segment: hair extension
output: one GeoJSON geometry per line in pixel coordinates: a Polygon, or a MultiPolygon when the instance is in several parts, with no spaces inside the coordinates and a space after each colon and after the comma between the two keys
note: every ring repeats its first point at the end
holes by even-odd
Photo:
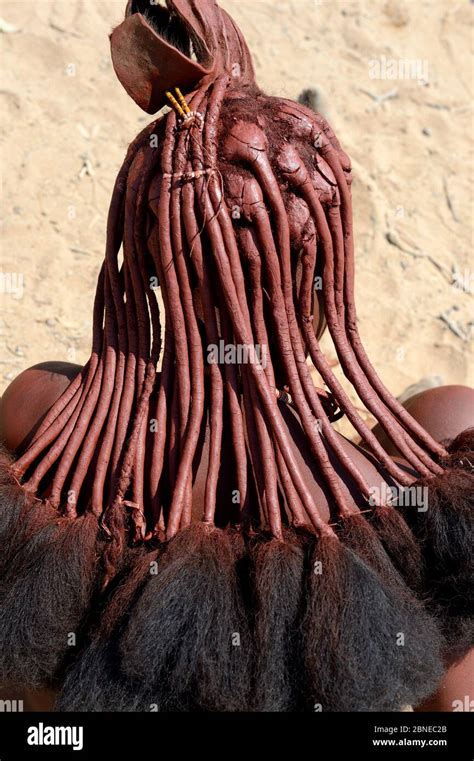
{"type": "Polygon", "coordinates": [[[16,561],[11,562],[8,571],[2,578],[0,592],[2,602],[0,614],[0,644],[2,652],[0,663],[0,682],[4,684],[15,683],[39,686],[54,676],[71,643],[68,638],[77,636],[78,629],[90,602],[95,580],[94,572],[98,553],[96,540],[97,522],[93,515],[85,515],[65,528],[62,521],[51,522],[41,530],[36,530],[22,550],[21,568],[16,561]]]}
{"type": "Polygon", "coordinates": [[[80,654],[67,667],[62,677],[61,687],[54,709],[59,711],[90,712],[114,711],[123,712],[143,712],[158,709],[157,695],[147,693],[142,682],[136,682],[122,672],[120,665],[119,641],[134,605],[152,568],[157,561],[158,551],[146,552],[132,550],[125,554],[120,569],[108,590],[105,603],[98,612],[93,613],[88,635],[88,641],[83,644],[80,654]]]}
{"type": "Polygon", "coordinates": [[[108,640],[93,641],[76,659],[64,678],[55,705],[55,711],[63,712],[145,712],[159,709],[159,701],[153,693],[146,695],[142,689],[142,685],[121,674],[119,666],[120,661],[116,636],[112,634],[108,640]]]}
{"type": "Polygon", "coordinates": [[[439,656],[440,641],[435,625],[427,614],[413,615],[413,606],[410,600],[406,605],[406,595],[389,580],[382,584],[376,574],[362,559],[340,543],[316,541],[313,557],[314,572],[308,574],[304,620],[305,638],[304,658],[309,681],[309,700],[314,704],[319,704],[324,711],[380,711],[399,710],[404,705],[416,704],[430,688],[434,690],[441,675],[439,656]],[[337,617],[333,614],[338,607],[341,612],[337,617]],[[359,618],[354,621],[355,610],[359,618]]]}
{"type": "Polygon", "coordinates": [[[121,642],[122,667],[126,673],[152,686],[162,697],[162,702],[168,710],[245,710],[248,704],[250,647],[248,630],[239,593],[236,573],[235,552],[231,539],[220,530],[201,524],[184,529],[170,543],[158,562],[158,572],[146,585],[121,642]]]}
{"type": "MultiPolygon", "coordinates": [[[[70,458],[72,451],[77,452],[78,433],[87,431],[94,404],[98,401],[99,422],[106,420],[99,397],[103,373],[103,352],[97,347],[107,345],[101,326],[101,311],[109,299],[104,266],[99,277],[94,312],[93,353],[86,372],[81,373],[83,405],[70,406],[71,396],[69,387],[46,417],[35,438],[23,457],[12,464],[3,456],[0,495],[0,537],[2,545],[2,559],[0,565],[0,642],[3,648],[0,663],[0,682],[38,687],[52,680],[69,650],[69,637],[76,636],[89,607],[101,568],[97,562],[103,551],[104,543],[99,534],[99,519],[102,513],[102,506],[98,509],[86,499],[79,515],[77,511],[78,494],[94,455],[91,439],[97,441],[93,426],[89,426],[88,437],[83,441],[85,457],[79,458],[78,480],[72,474],[66,488],[60,488],[66,477],[64,468],[54,467],[49,483],[45,477],[62,453],[70,458]],[[28,472],[29,477],[21,487],[17,478],[28,472]],[[46,453],[42,461],[37,459],[42,451],[46,453]],[[64,415],[69,409],[69,419],[65,422],[64,415]],[[62,511],[58,511],[60,495],[62,511]]],[[[118,245],[115,218],[123,191],[124,168],[117,180],[109,217],[109,246],[118,245]]],[[[112,329],[106,333],[112,351],[117,343],[112,329]]],[[[143,141],[150,131],[149,126],[137,142],[143,141]]],[[[123,167],[128,167],[129,155],[123,167]]]]}
{"type": "Polygon", "coordinates": [[[380,506],[363,515],[377,532],[378,538],[398,573],[402,576],[408,587],[418,594],[422,594],[426,569],[422,550],[414,535],[402,515],[390,506],[380,506]]]}
{"type": "Polygon", "coordinates": [[[39,687],[53,678],[71,645],[89,605],[97,575],[96,566],[100,550],[97,519],[92,514],[85,514],[73,522],[65,518],[58,518],[57,512],[49,506],[40,504],[15,484],[8,483],[0,487],[1,520],[0,535],[2,554],[0,569],[0,683],[39,687]]]}
{"type": "MultiPolygon", "coordinates": [[[[337,620],[338,614],[338,612],[336,608],[334,611],[333,609],[333,616],[335,620],[337,620]]],[[[433,651],[433,657],[435,663],[436,661],[436,646],[434,646],[433,651]]],[[[378,583],[377,582],[375,578],[374,580],[374,584],[378,583]]],[[[386,658],[387,654],[387,650],[384,655],[386,658]]],[[[425,627],[420,627],[420,631],[425,627]]],[[[436,684],[433,680],[432,685],[436,684]]],[[[324,537],[321,541],[324,543],[324,537]]],[[[431,644],[435,644],[436,640],[435,641],[431,644]]],[[[407,669],[408,672],[412,669],[407,669]]],[[[256,580],[256,587],[258,583],[256,580]]],[[[317,671],[316,667],[314,671],[317,671]]],[[[207,213],[207,209],[205,208],[205,209],[207,213]]],[[[239,275],[236,276],[240,277],[239,275]]],[[[326,541],[328,541],[327,538],[326,541]]]]}
{"type": "Polygon", "coordinates": [[[446,640],[445,657],[448,662],[460,661],[474,645],[474,554],[472,550],[472,538],[474,530],[474,491],[473,484],[474,462],[474,430],[470,429],[461,434],[447,446],[448,455],[444,461],[450,468],[449,477],[444,473],[431,480],[421,479],[416,486],[420,489],[427,488],[428,495],[425,509],[421,511],[405,507],[399,508],[419,542],[426,565],[425,583],[432,610],[439,617],[446,640]],[[471,544],[471,551],[466,553],[465,548],[471,544]]]}
{"type": "MultiPolygon", "coordinates": [[[[440,642],[436,625],[409,587],[432,607],[452,648],[465,648],[469,606],[472,469],[468,439],[447,449],[432,439],[385,388],[365,354],[356,325],[350,163],[325,119],[302,106],[264,95],[255,84],[250,56],[239,30],[214,3],[205,1],[198,19],[190,6],[169,16],[164,8],[148,9],[141,21],[152,26],[154,46],[175,45],[183,60],[196,45],[210,65],[185,91],[165,89],[174,109],[149,125],[131,145],[115,184],[108,217],[105,258],[97,283],[91,356],[86,366],[52,406],[24,453],[6,471],[0,486],[0,539],[7,550],[0,564],[0,634],[11,649],[0,665],[0,677],[28,684],[51,678],[65,662],[65,634],[86,625],[88,641],[68,666],[57,708],[63,710],[198,710],[311,710],[316,702],[325,710],[393,710],[422,699],[434,689],[440,676],[440,642]],[[332,426],[336,410],[346,415],[387,483],[428,488],[429,511],[402,510],[373,497],[368,481],[332,426]],[[320,345],[313,319],[315,272],[322,272],[324,313],[343,372],[361,400],[406,460],[404,468],[395,462],[373,434],[333,372],[320,345]],[[284,397],[283,386],[329,506],[329,521],[299,463],[283,411],[284,397]],[[213,362],[208,349],[220,344],[247,350],[248,362],[213,362]],[[196,505],[193,492],[198,464],[205,473],[202,505],[196,505]],[[165,310],[165,336],[152,281],[160,284],[165,310]],[[307,354],[327,388],[316,389],[307,361],[307,354]],[[100,613],[88,630],[87,613],[97,605],[100,613]],[[207,455],[200,460],[207,430],[207,455]],[[32,578],[32,562],[42,571],[32,578]],[[57,599],[66,613],[56,614],[57,599]],[[266,348],[265,363],[257,348],[266,348]]],[[[158,99],[159,82],[149,100],[158,99]]]]}
{"type": "Polygon", "coordinates": [[[301,542],[295,541],[295,536],[287,531],[284,543],[276,540],[269,541],[263,537],[253,542],[249,550],[253,596],[253,620],[255,643],[255,671],[252,707],[257,711],[286,711],[298,709],[301,705],[304,682],[301,649],[302,644],[300,629],[303,600],[305,567],[305,549],[301,542]]]}

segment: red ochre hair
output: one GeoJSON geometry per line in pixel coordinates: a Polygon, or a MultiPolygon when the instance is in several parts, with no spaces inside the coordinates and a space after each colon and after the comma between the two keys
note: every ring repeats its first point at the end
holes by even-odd
{"type": "MultiPolygon", "coordinates": [[[[58,705],[61,710],[147,710],[154,703],[162,710],[308,710],[391,710],[420,701],[435,688],[440,675],[440,635],[424,603],[438,615],[449,641],[462,654],[471,641],[469,601],[452,609],[451,591],[470,579],[469,532],[472,528],[472,469],[456,460],[419,425],[381,383],[359,337],[354,299],[354,257],[350,163],[324,117],[290,101],[266,96],[256,85],[247,48],[234,44],[227,15],[205,0],[213,37],[224,24],[230,51],[191,88],[173,92],[175,108],[151,124],[132,142],[116,181],[109,212],[106,249],[94,304],[92,353],[83,370],[50,409],[25,452],[5,470],[1,489],[0,536],[5,552],[1,562],[0,681],[33,684],[65,681],[58,705]],[[322,272],[325,317],[342,369],[362,401],[430,493],[428,521],[413,507],[404,516],[382,501],[373,507],[369,486],[332,427],[334,399],[390,480],[405,487],[413,478],[388,455],[338,381],[318,341],[312,318],[315,272],[322,272]],[[326,523],[294,456],[276,390],[282,376],[330,502],[331,524],[326,523]],[[192,488],[205,425],[209,427],[209,449],[201,520],[197,521],[192,488]],[[220,343],[246,346],[251,360],[243,365],[209,363],[207,347],[220,343]],[[231,462],[229,485],[239,500],[218,505],[218,486],[223,461],[231,462]],[[356,491],[361,513],[348,503],[335,464],[356,491]],[[69,632],[78,632],[84,650],[73,659],[66,643],[69,632]],[[324,394],[314,386],[306,353],[328,388],[324,394]],[[154,286],[160,284],[166,314],[163,327],[154,286]],[[267,346],[265,365],[259,361],[258,347],[267,346]]],[[[145,18],[132,9],[131,19],[153,30],[153,11],[145,18]]],[[[193,2],[168,3],[175,15],[195,8],[193,2]]],[[[163,94],[154,83],[155,109],[163,94]]],[[[156,40],[169,42],[156,27],[156,40]]],[[[113,64],[121,78],[119,54],[113,64]]]]}

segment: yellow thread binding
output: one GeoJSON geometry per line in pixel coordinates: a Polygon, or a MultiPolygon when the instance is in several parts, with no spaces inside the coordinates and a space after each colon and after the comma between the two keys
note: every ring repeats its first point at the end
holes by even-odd
{"type": "Polygon", "coordinates": [[[171,92],[167,91],[166,92],[166,96],[169,100],[174,108],[177,112],[183,119],[186,117],[186,113],[184,111],[181,106],[171,92]]]}
{"type": "Polygon", "coordinates": [[[175,91],[181,106],[187,115],[188,115],[192,112],[191,111],[183,95],[178,87],[175,87],[175,91]]]}

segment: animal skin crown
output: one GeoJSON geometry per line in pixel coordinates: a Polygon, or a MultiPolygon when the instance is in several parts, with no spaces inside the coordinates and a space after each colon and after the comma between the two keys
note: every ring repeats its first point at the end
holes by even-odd
{"type": "Polygon", "coordinates": [[[187,95],[205,81],[211,82],[226,71],[243,86],[254,82],[254,70],[250,53],[241,32],[230,17],[212,0],[163,0],[152,3],[147,0],[132,0],[127,4],[124,21],[112,32],[110,39],[113,65],[118,78],[127,92],[143,110],[150,114],[157,113],[166,103],[166,92],[177,86],[187,95]]]}

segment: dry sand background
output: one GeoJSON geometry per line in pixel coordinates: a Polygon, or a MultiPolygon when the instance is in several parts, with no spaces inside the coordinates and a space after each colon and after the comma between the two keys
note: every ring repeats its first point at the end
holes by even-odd
{"type": "MultiPolygon", "coordinates": [[[[357,268],[357,299],[361,330],[367,349],[382,377],[397,394],[423,376],[440,375],[446,383],[473,383],[472,342],[473,331],[472,188],[472,62],[471,39],[473,6],[466,0],[388,0],[356,0],[220,0],[242,28],[254,54],[259,83],[267,92],[297,98],[304,87],[318,88],[323,109],[353,161],[357,268]],[[426,79],[371,79],[371,61],[383,57],[426,66],[426,79]]],[[[95,283],[103,252],[107,208],[115,176],[129,142],[150,119],[132,103],[116,79],[109,58],[108,33],[123,17],[125,0],[17,0],[0,3],[2,56],[1,61],[2,225],[1,248],[0,392],[21,370],[46,359],[63,359],[83,363],[89,355],[91,312],[95,283]],[[5,273],[14,273],[24,278],[23,295],[12,293],[5,273]]]]}

